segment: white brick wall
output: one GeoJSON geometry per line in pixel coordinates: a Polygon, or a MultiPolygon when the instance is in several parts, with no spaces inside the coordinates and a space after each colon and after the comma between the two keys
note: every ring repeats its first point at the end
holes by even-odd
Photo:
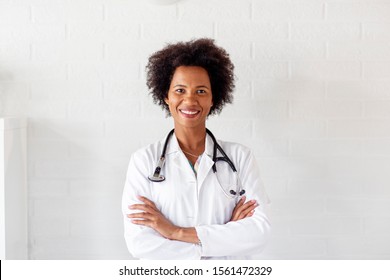
{"type": "Polygon", "coordinates": [[[264,181],[272,203],[273,237],[265,252],[257,258],[284,259],[390,259],[390,253],[390,126],[390,1],[354,0],[184,0],[174,5],[158,6],[135,0],[20,0],[16,1],[0,0],[0,115],[21,115],[29,118],[28,151],[29,219],[29,255],[31,259],[129,259],[122,235],[120,199],[128,161],[132,151],[165,136],[172,123],[152,101],[147,92],[144,69],[149,55],[169,42],[204,36],[212,37],[229,52],[236,66],[237,86],[234,105],[227,106],[220,116],[210,118],[208,126],[219,138],[243,143],[252,148],[258,159],[264,181]]]}

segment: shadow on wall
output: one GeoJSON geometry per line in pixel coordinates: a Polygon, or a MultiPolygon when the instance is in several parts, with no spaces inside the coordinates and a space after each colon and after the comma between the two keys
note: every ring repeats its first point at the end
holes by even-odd
{"type": "Polygon", "coordinates": [[[115,144],[115,139],[103,135],[103,123],[79,122],[64,120],[45,120],[31,119],[29,135],[29,188],[30,208],[29,212],[30,220],[30,259],[128,259],[129,255],[123,237],[123,226],[121,210],[121,198],[130,151],[115,144]],[[123,149],[120,157],[119,150],[123,149]]]}

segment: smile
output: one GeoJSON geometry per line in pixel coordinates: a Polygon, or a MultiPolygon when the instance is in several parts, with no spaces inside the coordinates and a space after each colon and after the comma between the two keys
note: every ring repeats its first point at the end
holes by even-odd
{"type": "Polygon", "coordinates": [[[182,109],[184,110],[179,110],[181,114],[185,116],[186,117],[194,117],[200,113],[200,111],[196,110],[186,110],[182,109]]]}
{"type": "Polygon", "coordinates": [[[200,111],[192,111],[184,110],[180,110],[182,113],[187,114],[193,115],[198,113],[200,111]]]}

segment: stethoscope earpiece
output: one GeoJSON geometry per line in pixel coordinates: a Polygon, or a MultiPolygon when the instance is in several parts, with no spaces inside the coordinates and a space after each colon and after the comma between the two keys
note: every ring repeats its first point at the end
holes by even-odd
{"type": "MultiPolygon", "coordinates": [[[[235,197],[237,194],[237,192],[233,190],[230,190],[230,194],[234,195],[235,197]]],[[[241,195],[245,194],[245,190],[241,190],[239,193],[239,196],[243,196],[241,195]]]]}

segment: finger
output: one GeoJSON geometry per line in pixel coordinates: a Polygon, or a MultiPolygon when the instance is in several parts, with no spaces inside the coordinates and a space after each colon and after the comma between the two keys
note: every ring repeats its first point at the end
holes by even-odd
{"type": "Polygon", "coordinates": [[[244,218],[246,215],[252,211],[257,207],[257,203],[253,203],[255,204],[251,204],[249,205],[244,209],[240,212],[240,218],[244,218]]]}
{"type": "Polygon", "coordinates": [[[246,216],[246,217],[243,218],[254,216],[253,215],[255,212],[255,210],[253,210],[249,212],[246,216]]]}
{"type": "Polygon", "coordinates": [[[141,213],[137,213],[127,214],[127,217],[131,219],[135,219],[152,220],[153,218],[155,216],[149,213],[143,212],[139,212],[141,213]]]}
{"type": "Polygon", "coordinates": [[[156,211],[155,209],[145,204],[134,204],[127,207],[131,210],[139,210],[152,213],[155,213],[156,211]]]}
{"type": "Polygon", "coordinates": [[[247,202],[236,209],[237,210],[237,214],[240,215],[241,213],[249,208],[253,207],[253,206],[256,202],[255,200],[251,200],[247,202]]]}
{"type": "Polygon", "coordinates": [[[235,208],[238,209],[243,205],[244,205],[244,203],[246,199],[246,198],[247,197],[243,196],[236,205],[235,208]]]}
{"type": "Polygon", "coordinates": [[[245,197],[242,197],[238,202],[234,208],[232,214],[232,218],[230,219],[234,219],[236,217],[240,207],[242,206],[245,200],[245,197]]]}
{"type": "Polygon", "coordinates": [[[250,211],[254,209],[254,207],[253,209],[254,203],[251,201],[248,202],[244,204],[244,205],[240,207],[239,212],[237,214],[237,218],[240,219],[244,218],[246,214],[250,211]]]}
{"type": "Polygon", "coordinates": [[[244,203],[246,199],[246,198],[244,195],[243,198],[242,196],[236,205],[233,211],[234,212],[240,211],[239,210],[241,206],[242,208],[242,206],[244,203]]]}
{"type": "Polygon", "coordinates": [[[131,220],[132,223],[138,225],[146,226],[152,228],[153,228],[152,226],[152,222],[148,220],[131,220]]]}
{"type": "Polygon", "coordinates": [[[244,204],[245,200],[246,200],[246,196],[242,196],[237,204],[237,205],[241,205],[244,204]]]}
{"type": "Polygon", "coordinates": [[[231,221],[236,221],[238,219],[238,215],[235,211],[234,213],[233,211],[232,216],[230,220],[231,221]]]}
{"type": "Polygon", "coordinates": [[[255,203],[256,205],[256,200],[252,200],[248,201],[244,204],[242,205],[240,209],[243,210],[248,209],[246,208],[252,207],[255,203]]]}
{"type": "Polygon", "coordinates": [[[252,213],[253,216],[253,214],[255,210],[255,209],[258,205],[259,204],[255,203],[253,204],[252,204],[248,207],[245,209],[241,211],[239,218],[242,219],[248,216],[248,214],[252,213]]]}
{"type": "Polygon", "coordinates": [[[143,196],[139,196],[138,194],[137,198],[141,201],[145,203],[147,205],[155,209],[156,210],[158,210],[157,207],[156,207],[154,202],[143,196]]]}

